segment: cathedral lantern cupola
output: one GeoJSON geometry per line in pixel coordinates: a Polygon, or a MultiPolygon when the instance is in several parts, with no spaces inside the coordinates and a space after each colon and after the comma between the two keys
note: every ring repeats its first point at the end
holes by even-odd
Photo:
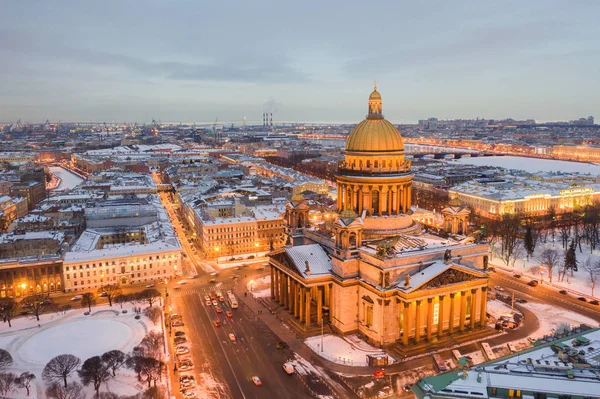
{"type": "Polygon", "coordinates": [[[369,106],[367,118],[370,119],[383,119],[382,108],[382,99],[380,94],[377,90],[376,82],[374,88],[374,89],[369,98],[369,103],[368,101],[369,106]]]}

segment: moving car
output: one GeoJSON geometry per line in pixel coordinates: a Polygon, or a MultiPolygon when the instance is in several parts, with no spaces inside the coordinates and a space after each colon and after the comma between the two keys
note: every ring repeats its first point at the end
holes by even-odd
{"type": "Polygon", "coordinates": [[[559,293],[565,295],[567,295],[568,294],[566,290],[560,290],[559,293]]]}
{"type": "Polygon", "coordinates": [[[217,313],[222,313],[223,311],[221,307],[217,306],[215,309],[217,313]]]}
{"type": "Polygon", "coordinates": [[[540,283],[536,280],[532,280],[528,282],[528,285],[534,287],[535,287],[540,283]]]}
{"type": "Polygon", "coordinates": [[[219,298],[218,298],[220,302],[224,302],[225,300],[223,296],[219,296],[219,298]]]}
{"type": "Polygon", "coordinates": [[[198,274],[194,274],[190,276],[189,275],[189,279],[195,279],[199,277],[198,274]]]}
{"type": "Polygon", "coordinates": [[[293,374],[295,371],[293,364],[289,362],[287,362],[283,364],[283,368],[285,372],[289,375],[293,374]]]}
{"type": "Polygon", "coordinates": [[[231,311],[227,311],[225,312],[227,317],[231,318],[233,317],[233,313],[231,311]]]}
{"type": "Polygon", "coordinates": [[[234,333],[229,333],[228,336],[230,340],[230,341],[234,342],[236,341],[236,337],[234,333]]]}
{"type": "Polygon", "coordinates": [[[107,297],[108,295],[108,293],[107,292],[103,292],[98,295],[100,297],[107,297]]]}
{"type": "Polygon", "coordinates": [[[77,301],[82,299],[82,295],[77,295],[73,297],[72,296],[71,301],[77,301]]]}
{"type": "Polygon", "coordinates": [[[209,283],[216,283],[216,279],[213,278],[213,279],[208,280],[209,283]]]}
{"type": "Polygon", "coordinates": [[[218,306],[218,302],[216,300],[212,300],[212,305],[214,306],[218,306]]]}
{"type": "Polygon", "coordinates": [[[214,320],[213,323],[215,327],[219,327],[221,326],[221,322],[218,320],[214,320]]]}
{"type": "Polygon", "coordinates": [[[512,275],[514,276],[513,277],[517,278],[521,278],[521,274],[516,273],[512,275]]]}
{"type": "Polygon", "coordinates": [[[252,380],[255,385],[257,386],[261,386],[262,384],[262,382],[258,376],[252,376],[252,380]]]}
{"type": "Polygon", "coordinates": [[[212,305],[212,301],[211,300],[207,300],[206,303],[207,306],[211,306],[212,305]]]}
{"type": "Polygon", "coordinates": [[[277,349],[284,349],[288,347],[287,343],[283,342],[284,341],[279,341],[276,346],[277,349]]]}
{"type": "Polygon", "coordinates": [[[600,305],[600,302],[597,300],[592,300],[588,303],[595,305],[600,305]]]}
{"type": "Polygon", "coordinates": [[[497,286],[496,285],[495,290],[501,292],[505,290],[501,287],[501,286],[497,286]]]}
{"type": "Polygon", "coordinates": [[[149,284],[144,287],[146,288],[153,288],[156,286],[153,284],[149,284]]]}
{"type": "Polygon", "coordinates": [[[577,298],[579,301],[586,302],[587,302],[587,299],[584,297],[579,297],[577,298]]]}
{"type": "Polygon", "coordinates": [[[205,295],[204,299],[207,301],[210,301],[211,299],[212,298],[208,295],[205,295]]]}
{"type": "Polygon", "coordinates": [[[187,284],[187,280],[184,279],[177,282],[178,285],[183,285],[187,284]]]}

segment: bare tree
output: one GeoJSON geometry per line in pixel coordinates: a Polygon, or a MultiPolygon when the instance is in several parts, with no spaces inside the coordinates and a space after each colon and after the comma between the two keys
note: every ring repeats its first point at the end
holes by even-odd
{"type": "Polygon", "coordinates": [[[21,301],[21,306],[22,308],[30,310],[35,317],[37,321],[41,321],[40,320],[39,316],[49,309],[50,302],[46,295],[39,293],[35,293],[26,297],[21,301]]]}
{"type": "Polygon", "coordinates": [[[9,392],[15,387],[16,383],[17,376],[13,373],[0,373],[0,394],[5,395],[9,392]]]}
{"type": "Polygon", "coordinates": [[[151,387],[142,393],[142,399],[167,399],[167,394],[164,388],[160,387],[151,387]]]}
{"type": "Polygon", "coordinates": [[[162,361],[162,352],[164,344],[164,337],[162,333],[159,332],[149,331],[142,340],[139,346],[143,349],[144,356],[155,358],[162,361]]]}
{"type": "Polygon", "coordinates": [[[163,362],[153,358],[149,357],[143,357],[138,360],[140,369],[140,374],[145,377],[149,388],[154,380],[154,385],[156,385],[156,381],[162,374],[164,366],[163,362]]]}
{"type": "Polygon", "coordinates": [[[13,361],[13,359],[9,352],[4,349],[0,349],[0,371],[6,370],[6,369],[12,365],[13,361]]]}
{"type": "Polygon", "coordinates": [[[153,305],[161,296],[160,292],[156,289],[150,288],[151,289],[146,289],[141,292],[140,292],[139,296],[140,300],[145,301],[148,303],[149,307],[152,307],[153,305]]]}
{"type": "Polygon", "coordinates": [[[525,248],[522,242],[523,241],[517,240],[513,248],[512,252],[510,256],[510,263],[513,268],[515,265],[516,260],[525,256],[526,252],[525,248]]]}
{"type": "Polygon", "coordinates": [[[583,264],[582,267],[583,270],[586,274],[587,279],[587,283],[591,288],[591,295],[593,298],[595,288],[598,282],[600,282],[600,261],[593,262],[589,257],[583,264]]]}
{"type": "Polygon", "coordinates": [[[64,383],[64,387],[67,388],[67,378],[81,365],[81,360],[76,356],[68,354],[60,355],[53,358],[47,363],[42,372],[42,377],[46,382],[63,381],[64,383]]]}
{"type": "Polygon", "coordinates": [[[122,310],[124,304],[129,301],[128,296],[129,295],[123,294],[119,294],[114,297],[114,302],[119,305],[122,310]]]}
{"type": "Polygon", "coordinates": [[[90,292],[85,292],[82,296],[81,302],[82,306],[88,306],[88,310],[91,314],[91,306],[95,305],[96,303],[96,298],[94,294],[90,292]]]}
{"type": "Polygon", "coordinates": [[[96,356],[86,359],[78,373],[82,382],[86,386],[92,383],[97,397],[99,394],[99,390],[102,383],[110,379],[111,375],[109,368],[106,363],[102,360],[100,356],[96,356]]]}
{"type": "Polygon", "coordinates": [[[28,397],[30,394],[30,390],[32,381],[36,378],[34,374],[30,372],[23,372],[15,381],[18,386],[25,389],[28,397]]]}
{"type": "Polygon", "coordinates": [[[116,371],[120,368],[126,364],[127,358],[126,354],[119,350],[112,350],[107,352],[102,355],[102,359],[106,364],[112,371],[113,376],[116,376],[116,371]]]}
{"type": "Polygon", "coordinates": [[[76,382],[72,383],[65,387],[58,383],[54,381],[46,390],[46,396],[50,399],[85,399],[85,395],[83,391],[83,386],[76,382]]]}
{"type": "Polygon", "coordinates": [[[3,319],[9,323],[9,327],[12,327],[11,322],[18,310],[18,304],[11,298],[6,298],[0,302],[0,314],[3,318],[3,319]]]}
{"type": "Polygon", "coordinates": [[[140,296],[140,293],[132,293],[127,295],[127,301],[133,305],[135,306],[136,305],[143,301],[140,296]]]}
{"type": "Polygon", "coordinates": [[[144,314],[152,321],[155,326],[160,319],[162,311],[160,308],[156,307],[149,307],[144,310],[144,314]]]}
{"type": "Polygon", "coordinates": [[[121,289],[118,285],[114,284],[110,284],[108,285],[104,285],[99,288],[98,291],[99,294],[105,293],[107,298],[109,302],[109,306],[112,307],[112,304],[116,297],[122,294],[122,290],[121,289]]]}
{"type": "Polygon", "coordinates": [[[509,265],[518,241],[518,235],[521,224],[521,215],[517,214],[503,214],[500,222],[499,229],[499,236],[501,240],[501,257],[504,262],[509,265]]]}
{"type": "Polygon", "coordinates": [[[540,264],[548,269],[549,279],[550,283],[552,283],[553,271],[555,268],[559,266],[560,261],[560,257],[559,253],[555,249],[547,248],[540,254],[539,260],[540,264]]]}

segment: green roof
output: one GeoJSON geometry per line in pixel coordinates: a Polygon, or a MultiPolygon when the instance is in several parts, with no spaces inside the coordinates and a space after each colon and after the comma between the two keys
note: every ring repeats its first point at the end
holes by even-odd
{"type": "Polygon", "coordinates": [[[445,388],[452,383],[457,380],[461,378],[461,373],[455,372],[450,372],[443,374],[423,378],[419,383],[423,382],[432,386],[435,392],[438,392],[445,388]]]}

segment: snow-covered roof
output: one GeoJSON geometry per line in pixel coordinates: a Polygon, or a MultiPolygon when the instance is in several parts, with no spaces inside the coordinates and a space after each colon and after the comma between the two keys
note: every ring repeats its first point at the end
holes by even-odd
{"type": "Polygon", "coordinates": [[[317,277],[330,274],[332,267],[332,261],[319,244],[312,244],[310,245],[305,245],[289,248],[285,248],[286,253],[298,271],[304,278],[309,279],[313,277],[317,277]],[[306,264],[307,260],[310,268],[310,274],[306,274],[306,264]]]}

